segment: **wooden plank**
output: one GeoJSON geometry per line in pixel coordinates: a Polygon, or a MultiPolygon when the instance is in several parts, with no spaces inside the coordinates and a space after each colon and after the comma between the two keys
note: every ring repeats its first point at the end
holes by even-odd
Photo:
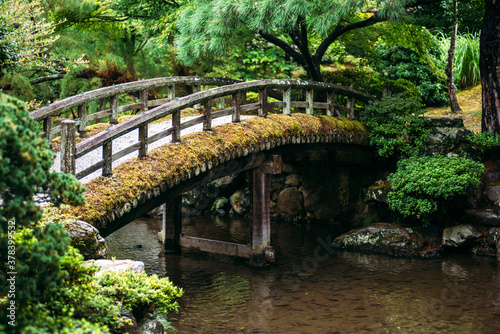
{"type": "Polygon", "coordinates": [[[233,115],[234,108],[227,108],[227,109],[219,110],[215,112],[212,112],[212,119],[214,119],[226,116],[233,115]]]}
{"type": "Polygon", "coordinates": [[[306,114],[310,114],[309,115],[313,114],[313,108],[314,92],[312,89],[308,89],[307,91],[306,89],[306,114]]]}
{"type": "Polygon", "coordinates": [[[102,118],[111,115],[111,109],[105,109],[107,110],[100,111],[93,114],[87,116],[88,123],[89,122],[95,121],[95,123],[99,123],[102,118]]]}
{"type": "Polygon", "coordinates": [[[172,115],[172,125],[174,129],[172,136],[172,142],[180,142],[181,136],[181,126],[180,119],[181,121],[180,112],[181,114],[180,109],[179,111],[175,111],[172,115]]]}
{"type": "Polygon", "coordinates": [[[173,134],[174,129],[175,128],[171,127],[167,129],[154,135],[149,137],[148,140],[148,144],[150,144],[156,141],[169,135],[173,134]]]}
{"type": "Polygon", "coordinates": [[[254,103],[251,103],[243,105],[241,105],[240,110],[242,112],[246,112],[256,110],[258,110],[261,104],[258,102],[254,103]]]}
{"type": "Polygon", "coordinates": [[[237,93],[232,94],[232,98],[231,103],[233,110],[232,118],[232,122],[240,122],[241,112],[241,95],[238,91],[237,93]]]}
{"type": "Polygon", "coordinates": [[[118,107],[117,112],[119,114],[127,111],[136,110],[141,110],[143,105],[142,103],[138,102],[139,103],[134,103],[118,107]]]}
{"type": "Polygon", "coordinates": [[[147,156],[148,146],[148,124],[146,124],[139,127],[139,142],[140,144],[138,157],[140,158],[138,159],[143,159],[147,156]]]}
{"type": "Polygon", "coordinates": [[[103,176],[107,177],[112,175],[112,160],[113,162],[112,155],[112,140],[108,140],[110,141],[105,142],[102,149],[102,160],[103,158],[102,176],[103,176]]]}
{"type": "Polygon", "coordinates": [[[250,258],[250,247],[247,245],[220,241],[201,238],[186,236],[180,236],[180,244],[182,247],[195,248],[201,251],[213,253],[246,258],[250,258]]]}
{"type": "Polygon", "coordinates": [[[285,88],[283,92],[283,114],[291,114],[291,88],[285,88]]]}
{"type": "Polygon", "coordinates": [[[291,107],[296,108],[306,108],[308,106],[307,102],[301,101],[293,101],[289,104],[291,104],[291,107]]]}
{"type": "Polygon", "coordinates": [[[111,111],[110,124],[118,124],[118,95],[114,95],[113,97],[112,95],[111,106],[111,111]]]}
{"type": "Polygon", "coordinates": [[[60,168],[63,173],[75,174],[75,161],[76,157],[75,152],[75,136],[76,122],[72,120],[64,120],[61,124],[61,164],[60,168]]]}
{"type": "Polygon", "coordinates": [[[78,106],[78,117],[80,121],[78,128],[79,135],[83,138],[86,137],[87,117],[86,103],[81,104],[83,105],[78,106]]]}
{"type": "Polygon", "coordinates": [[[148,107],[155,107],[166,103],[170,101],[170,99],[166,98],[161,98],[163,99],[149,100],[148,101],[148,107]]]}
{"type": "Polygon", "coordinates": [[[258,116],[267,116],[267,89],[265,88],[259,90],[259,103],[260,105],[258,111],[258,116]]]}
{"type": "Polygon", "coordinates": [[[174,101],[175,99],[175,86],[173,85],[169,85],[168,88],[168,100],[170,101],[174,101]]]}
{"type": "MultiPolygon", "coordinates": [[[[108,101],[108,98],[106,97],[101,99],[100,104],[99,111],[103,111],[106,110],[106,106],[108,101]]],[[[99,118],[95,118],[91,120],[95,120],[95,123],[100,123],[101,121],[101,119],[99,118]]],[[[99,113],[94,113],[94,115],[98,114],[99,113]]]]}
{"type": "Polygon", "coordinates": [[[212,123],[212,101],[210,100],[204,102],[204,109],[203,107],[204,119],[205,117],[203,124],[203,131],[211,131],[212,123]]]}
{"type": "Polygon", "coordinates": [[[76,173],[75,177],[78,179],[80,179],[92,173],[101,168],[102,168],[103,164],[103,162],[102,160],[97,163],[77,173],[76,173]]]}
{"type": "MultiPolygon", "coordinates": [[[[201,86],[199,85],[194,85],[192,86],[193,92],[193,94],[196,93],[200,92],[201,88],[201,86]]],[[[198,103],[196,104],[194,104],[193,108],[198,110],[201,109],[201,105],[198,103]]]]}

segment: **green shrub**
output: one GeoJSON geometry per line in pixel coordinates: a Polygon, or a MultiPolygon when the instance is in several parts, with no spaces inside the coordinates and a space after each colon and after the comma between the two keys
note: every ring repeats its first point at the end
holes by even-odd
{"type": "Polygon", "coordinates": [[[362,116],[362,120],[366,123],[370,134],[370,144],[374,146],[381,157],[387,158],[393,156],[409,157],[417,155],[425,150],[425,142],[431,130],[426,127],[428,121],[420,115],[423,113],[418,96],[415,96],[415,92],[408,91],[406,92],[384,97],[380,100],[368,106],[362,116]]]}
{"type": "Polygon", "coordinates": [[[405,79],[413,83],[418,87],[421,98],[425,106],[446,106],[449,102],[445,77],[436,74],[433,68],[425,61],[419,57],[417,53],[409,49],[397,46],[380,45],[376,49],[374,53],[378,59],[374,64],[374,69],[383,74],[389,79],[395,80],[400,79],[405,79]]]}
{"type": "Polygon", "coordinates": [[[480,163],[462,157],[422,156],[400,160],[397,167],[397,171],[389,176],[388,180],[391,184],[392,188],[388,195],[388,201],[389,207],[406,217],[413,216],[422,221],[425,225],[429,223],[433,215],[438,209],[444,210],[449,201],[460,195],[465,195],[474,186],[479,184],[481,175],[484,171],[484,166],[480,163]]]}

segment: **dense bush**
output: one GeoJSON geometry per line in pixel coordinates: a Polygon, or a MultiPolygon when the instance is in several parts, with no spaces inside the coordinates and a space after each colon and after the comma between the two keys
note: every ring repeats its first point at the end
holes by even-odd
{"type": "Polygon", "coordinates": [[[396,80],[397,79],[405,79],[411,81],[418,87],[422,101],[427,106],[446,106],[449,102],[447,94],[446,80],[444,76],[438,76],[428,63],[421,58],[412,50],[397,46],[391,46],[383,44],[377,47],[373,54],[379,59],[373,65],[374,69],[387,76],[388,79],[396,80]]]}
{"type": "Polygon", "coordinates": [[[388,204],[391,209],[399,212],[405,216],[414,216],[419,219],[425,224],[429,223],[432,216],[438,209],[444,210],[451,200],[460,195],[465,195],[472,187],[478,185],[485,167],[480,163],[462,157],[422,156],[399,160],[397,171],[388,178],[392,188],[388,195],[388,204]]]}
{"type": "Polygon", "coordinates": [[[406,91],[406,92],[383,97],[380,101],[377,101],[367,107],[361,119],[366,123],[370,133],[370,142],[377,150],[378,154],[382,157],[387,158],[392,156],[401,157],[408,157],[417,155],[425,149],[425,143],[430,131],[426,126],[427,120],[421,116],[423,112],[421,108],[420,101],[415,91],[406,91]]]}

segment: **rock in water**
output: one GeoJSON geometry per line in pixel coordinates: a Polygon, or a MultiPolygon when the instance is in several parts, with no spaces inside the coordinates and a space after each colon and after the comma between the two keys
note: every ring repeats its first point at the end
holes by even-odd
{"type": "Polygon", "coordinates": [[[484,235],[472,225],[458,225],[451,227],[443,229],[443,233],[442,242],[443,246],[459,248],[459,247],[463,247],[475,241],[484,235]]]}
{"type": "Polygon", "coordinates": [[[108,251],[104,238],[100,236],[98,229],[86,222],[78,220],[65,220],[63,223],[71,238],[71,245],[79,250],[85,259],[103,259],[107,257],[108,251]]]}
{"type": "Polygon", "coordinates": [[[110,271],[120,273],[122,273],[130,270],[137,273],[140,273],[144,271],[144,263],[141,261],[135,261],[127,259],[125,260],[108,260],[101,259],[97,260],[91,260],[85,261],[85,265],[95,265],[99,267],[99,271],[95,275],[96,277],[100,276],[104,273],[110,271]]]}

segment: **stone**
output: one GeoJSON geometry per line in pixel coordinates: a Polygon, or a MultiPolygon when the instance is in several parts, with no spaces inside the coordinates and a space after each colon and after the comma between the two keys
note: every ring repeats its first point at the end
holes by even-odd
{"type": "Polygon", "coordinates": [[[219,197],[214,200],[212,207],[212,211],[224,210],[224,209],[227,205],[229,202],[229,200],[225,197],[219,197]]]}
{"type": "Polygon", "coordinates": [[[406,228],[395,225],[381,223],[352,230],[336,238],[333,243],[334,248],[341,248],[349,250],[392,255],[397,256],[416,256],[424,258],[439,257],[439,248],[425,248],[411,236],[414,232],[411,228],[406,228]]]}
{"type": "Polygon", "coordinates": [[[458,248],[466,246],[482,237],[483,235],[478,229],[471,225],[466,224],[462,225],[459,225],[443,229],[442,244],[443,246],[450,247],[458,248]]]}
{"type": "Polygon", "coordinates": [[[444,127],[459,128],[463,128],[464,126],[463,120],[462,117],[425,117],[430,120],[431,124],[430,126],[435,127],[444,127]]]}
{"type": "Polygon", "coordinates": [[[99,271],[95,273],[95,276],[98,277],[105,273],[109,271],[119,273],[123,273],[129,270],[138,273],[144,272],[144,263],[141,261],[135,261],[127,259],[123,260],[108,260],[100,259],[98,260],[92,260],[84,261],[85,265],[94,265],[99,267],[99,271]]]}
{"type": "Polygon", "coordinates": [[[302,170],[302,168],[301,167],[294,164],[292,164],[284,163],[282,167],[282,173],[287,174],[300,174],[302,170]]]}
{"type": "Polygon", "coordinates": [[[379,180],[374,182],[368,189],[367,194],[368,192],[368,199],[378,202],[385,203],[387,203],[387,198],[388,194],[391,189],[391,185],[387,182],[382,180],[379,180]]]}
{"type": "Polygon", "coordinates": [[[301,176],[297,174],[289,174],[285,179],[285,185],[292,187],[296,187],[300,186],[301,182],[301,176]]]}
{"type": "Polygon", "coordinates": [[[500,216],[494,211],[490,209],[471,209],[469,210],[465,210],[465,217],[472,223],[476,225],[489,226],[493,227],[500,226],[500,216]]]}
{"type": "Polygon", "coordinates": [[[500,242],[500,227],[494,227],[490,229],[489,229],[488,233],[486,237],[486,242],[488,246],[495,247],[497,246],[498,242],[500,242]]]}
{"type": "Polygon", "coordinates": [[[280,192],[277,199],[277,206],[278,212],[286,217],[291,218],[298,217],[304,213],[303,194],[295,187],[289,187],[280,192]]]}
{"type": "Polygon", "coordinates": [[[237,213],[241,215],[243,215],[247,212],[249,211],[250,205],[251,204],[249,191],[245,188],[241,188],[233,193],[229,198],[232,209],[237,213]]]}
{"type": "Polygon", "coordinates": [[[85,259],[104,259],[107,257],[108,251],[104,238],[100,236],[99,231],[92,225],[86,222],[78,220],[65,220],[63,224],[68,232],[71,239],[71,245],[79,250],[85,259]]]}
{"type": "Polygon", "coordinates": [[[489,187],[485,189],[484,194],[488,200],[490,200],[492,204],[498,205],[500,202],[500,186],[492,186],[494,187],[489,187]]]}
{"type": "Polygon", "coordinates": [[[162,324],[158,321],[156,320],[146,320],[140,327],[140,333],[143,334],[163,334],[164,332],[164,328],[162,324]]]}
{"type": "Polygon", "coordinates": [[[137,334],[141,334],[137,321],[133,314],[130,311],[126,310],[121,310],[120,313],[121,316],[124,321],[124,326],[120,327],[118,330],[119,333],[137,334]]]}

